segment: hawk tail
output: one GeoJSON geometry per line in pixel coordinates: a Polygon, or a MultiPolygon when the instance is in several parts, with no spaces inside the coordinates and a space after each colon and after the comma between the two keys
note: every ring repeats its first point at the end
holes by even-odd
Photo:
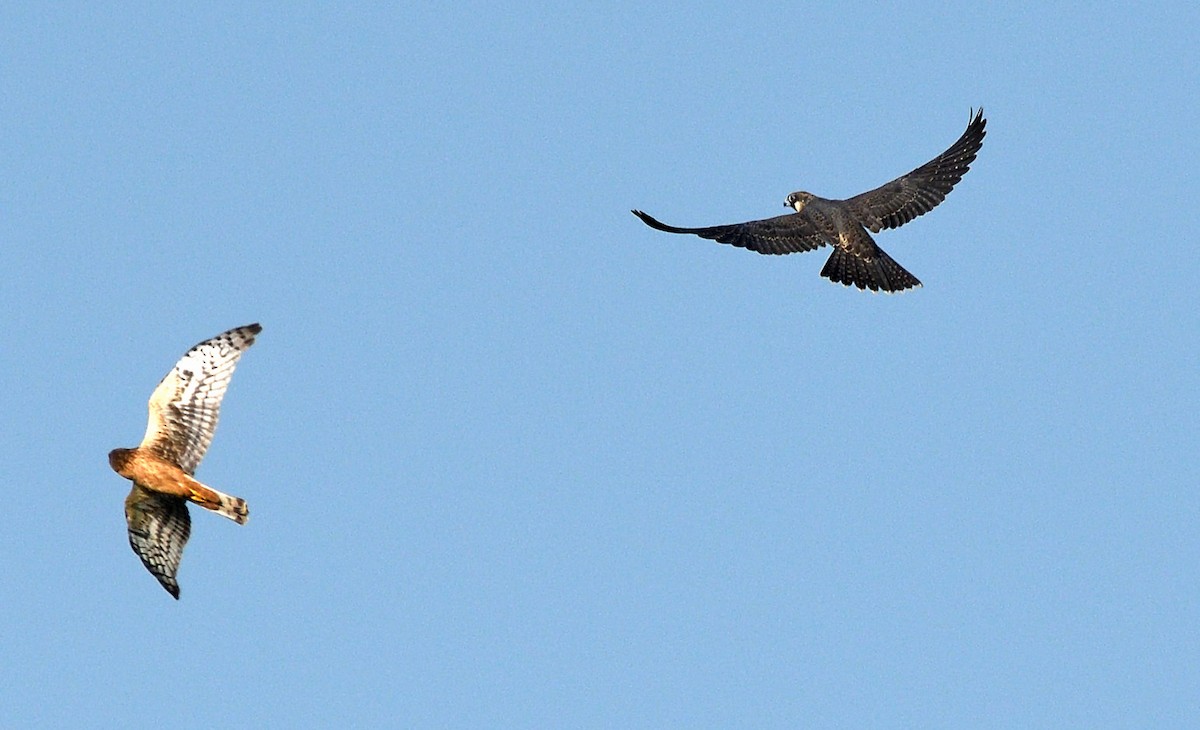
{"type": "Polygon", "coordinates": [[[922,286],[921,282],[883,251],[877,247],[872,258],[864,258],[853,255],[841,247],[836,247],[821,272],[821,276],[847,286],[853,285],[859,288],[892,293],[922,286]]]}
{"type": "Polygon", "coordinates": [[[245,500],[241,498],[225,494],[219,491],[197,483],[196,485],[191,487],[188,496],[189,501],[207,509],[218,513],[240,524],[245,524],[248,519],[248,509],[245,500]]]}

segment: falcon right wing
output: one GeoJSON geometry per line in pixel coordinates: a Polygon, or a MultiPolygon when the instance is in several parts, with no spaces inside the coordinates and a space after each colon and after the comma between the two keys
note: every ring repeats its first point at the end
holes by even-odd
{"type": "Polygon", "coordinates": [[[845,200],[856,219],[876,234],[883,229],[896,228],[930,211],[942,201],[968,170],[981,147],[985,133],[986,121],[981,107],[973,117],[963,135],[947,150],[929,162],[901,177],[875,189],[845,200]]]}

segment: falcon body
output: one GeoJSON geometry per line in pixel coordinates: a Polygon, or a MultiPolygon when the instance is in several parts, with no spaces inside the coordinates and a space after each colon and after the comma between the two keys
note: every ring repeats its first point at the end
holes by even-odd
{"type": "Polygon", "coordinates": [[[874,291],[897,292],[920,286],[920,281],[897,263],[875,243],[870,234],[898,227],[931,210],[942,201],[969,169],[982,145],[986,123],[981,109],[973,115],[965,132],[950,148],[926,164],[880,187],[845,200],[825,199],[803,191],[794,192],[785,199],[785,206],[796,211],[791,214],[744,223],[698,228],[683,228],[667,225],[638,210],[631,211],[649,226],[670,233],[691,234],[765,254],[783,254],[808,251],[830,244],[834,250],[821,272],[822,276],[836,282],[874,291]]]}
{"type": "Polygon", "coordinates": [[[219,492],[194,479],[193,474],[211,442],[218,421],[220,404],[240,355],[253,344],[261,328],[258,323],[230,330],[191,348],[159,384],[150,398],[148,427],[142,443],[134,449],[115,449],[108,454],[112,469],[134,483],[124,505],[131,547],[146,567],[175,599],[180,596],[176,575],[184,547],[190,535],[190,517],[185,503],[190,501],[243,525],[249,519],[245,500],[219,492]]]}

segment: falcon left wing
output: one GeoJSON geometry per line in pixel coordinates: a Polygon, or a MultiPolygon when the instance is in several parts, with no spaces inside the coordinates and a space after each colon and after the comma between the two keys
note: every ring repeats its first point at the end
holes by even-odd
{"type": "Polygon", "coordinates": [[[639,210],[632,210],[634,214],[650,227],[670,233],[689,234],[765,254],[784,254],[814,250],[830,242],[808,219],[796,214],[791,214],[742,223],[700,228],[683,228],[667,225],[639,210]]]}

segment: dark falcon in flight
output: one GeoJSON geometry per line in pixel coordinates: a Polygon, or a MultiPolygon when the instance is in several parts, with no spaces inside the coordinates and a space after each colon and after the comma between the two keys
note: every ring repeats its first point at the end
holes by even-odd
{"type": "Polygon", "coordinates": [[[767,219],[735,224],[696,228],[683,228],[667,225],[639,210],[631,211],[649,226],[669,233],[691,234],[765,254],[781,254],[810,251],[829,244],[834,250],[820,274],[832,281],[874,291],[897,292],[920,286],[920,281],[896,262],[876,244],[869,233],[898,227],[928,212],[938,205],[960,180],[976,157],[984,139],[986,122],[981,108],[972,118],[965,132],[950,148],[926,164],[878,188],[844,200],[825,199],[803,191],[791,193],[785,200],[785,207],[794,208],[795,213],[767,219]]]}

